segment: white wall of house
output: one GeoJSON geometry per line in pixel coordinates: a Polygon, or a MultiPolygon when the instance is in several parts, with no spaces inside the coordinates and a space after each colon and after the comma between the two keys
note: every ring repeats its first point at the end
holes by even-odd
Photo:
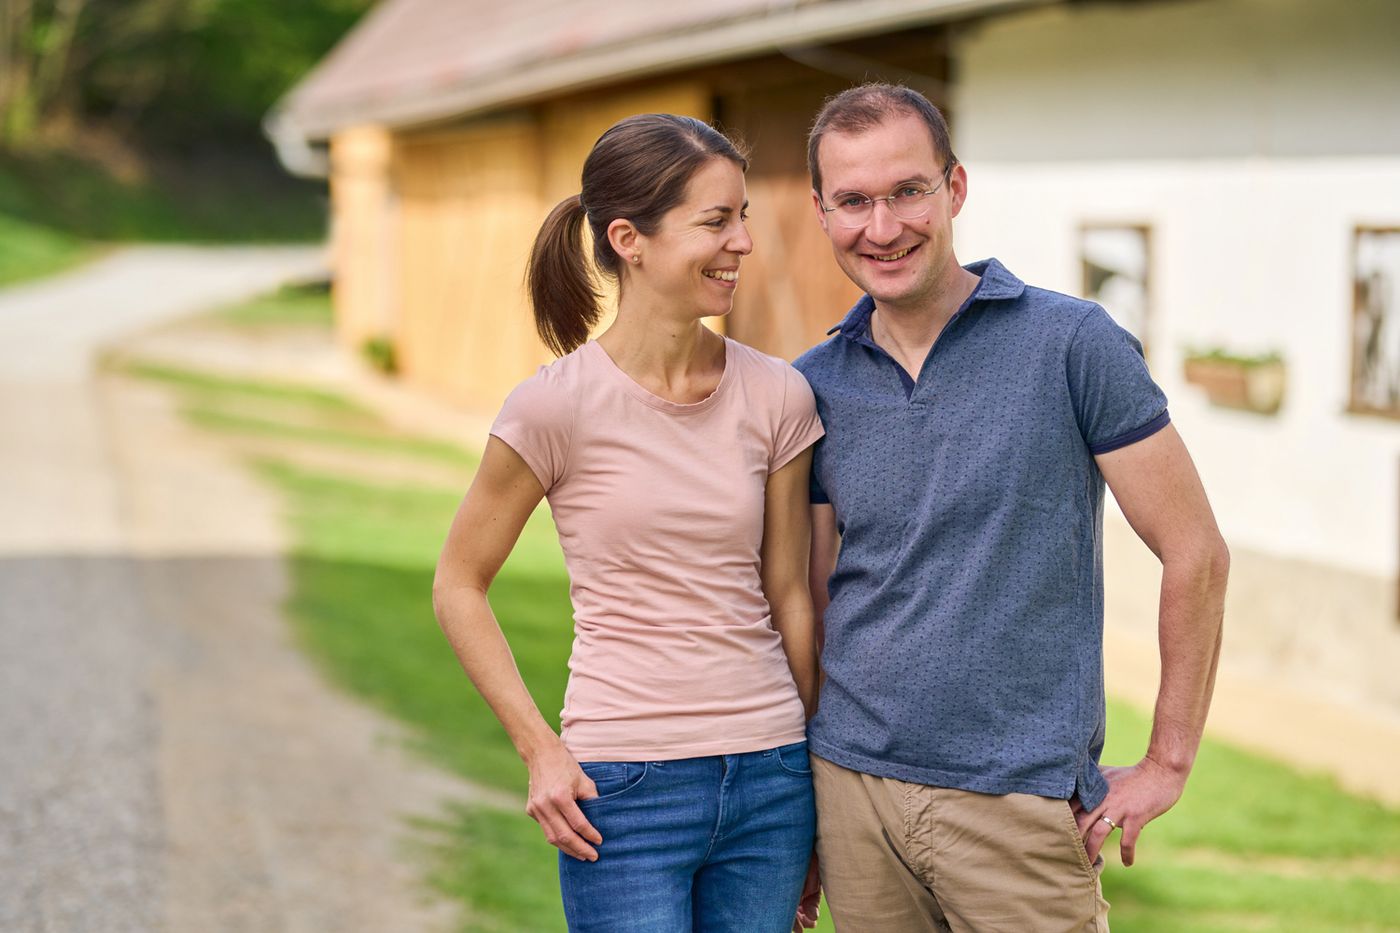
{"type": "Polygon", "coordinates": [[[996,255],[1027,282],[1073,293],[1080,292],[1079,229],[1085,223],[1143,224],[1152,229],[1150,365],[1169,397],[1174,419],[1196,458],[1226,536],[1236,546],[1391,578],[1400,564],[1400,421],[1349,414],[1353,231],[1356,226],[1400,226],[1400,4],[1386,0],[1163,0],[1059,6],[989,20],[964,32],[956,41],[955,146],[970,175],[970,196],[956,231],[960,260],[996,255]],[[1263,416],[1214,408],[1180,376],[1183,349],[1209,345],[1241,352],[1280,351],[1288,366],[1287,396],[1278,416],[1263,416]]]}

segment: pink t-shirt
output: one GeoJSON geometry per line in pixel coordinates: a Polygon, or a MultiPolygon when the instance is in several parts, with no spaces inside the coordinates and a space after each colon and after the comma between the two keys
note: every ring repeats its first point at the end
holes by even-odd
{"type": "Polygon", "coordinates": [[[524,458],[547,492],[570,576],[575,635],[562,719],[562,739],[578,761],[659,760],[748,752],[799,741],[805,737],[804,713],[761,587],[759,568],[766,478],[823,435],[812,392],[802,376],[786,363],[726,338],[726,366],[715,392],[697,404],[679,404],[654,396],[620,370],[600,345],[591,341],[541,370],[512,391],[490,431],[524,458]]]}

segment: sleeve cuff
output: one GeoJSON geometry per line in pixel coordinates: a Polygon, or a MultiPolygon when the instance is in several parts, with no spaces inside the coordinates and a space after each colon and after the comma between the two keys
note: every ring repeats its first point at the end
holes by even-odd
{"type": "Polygon", "coordinates": [[[1107,453],[1128,446],[1144,439],[1156,433],[1171,422],[1168,410],[1163,410],[1158,416],[1142,426],[1119,436],[1098,444],[1090,446],[1090,452],[1095,456],[1107,453]]]}

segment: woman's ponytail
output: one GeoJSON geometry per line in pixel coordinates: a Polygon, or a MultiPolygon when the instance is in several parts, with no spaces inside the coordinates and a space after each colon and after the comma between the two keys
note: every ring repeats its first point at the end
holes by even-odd
{"type": "Polygon", "coordinates": [[[582,228],[586,213],[579,195],[562,200],[546,218],[534,242],[527,269],[527,283],[538,333],[545,344],[558,356],[566,355],[584,343],[600,316],[600,300],[582,243],[582,228]]]}

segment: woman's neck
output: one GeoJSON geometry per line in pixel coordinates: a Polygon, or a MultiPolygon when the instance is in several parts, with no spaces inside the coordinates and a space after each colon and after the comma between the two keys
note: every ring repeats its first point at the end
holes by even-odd
{"type": "Polygon", "coordinates": [[[714,391],[725,366],[724,339],[706,327],[696,317],[670,314],[659,308],[645,308],[621,298],[616,319],[597,341],[621,370],[659,397],[685,402],[701,400],[714,391]]]}

